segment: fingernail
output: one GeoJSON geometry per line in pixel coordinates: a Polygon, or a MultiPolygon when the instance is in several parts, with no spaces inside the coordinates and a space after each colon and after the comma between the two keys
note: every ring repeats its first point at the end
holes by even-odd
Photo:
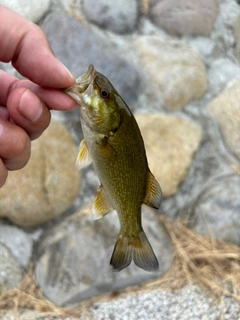
{"type": "Polygon", "coordinates": [[[23,116],[28,120],[32,122],[34,122],[38,120],[41,116],[43,111],[43,106],[39,99],[34,95],[36,94],[32,93],[29,89],[26,89],[22,95],[22,96],[19,103],[18,110],[21,114],[23,116]]]}
{"type": "Polygon", "coordinates": [[[58,59],[59,63],[62,67],[69,75],[71,78],[75,80],[74,76],[72,74],[66,66],[58,59]]]}

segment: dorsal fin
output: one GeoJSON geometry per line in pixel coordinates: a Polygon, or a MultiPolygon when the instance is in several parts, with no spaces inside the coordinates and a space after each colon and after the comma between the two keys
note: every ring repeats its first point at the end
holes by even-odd
{"type": "Polygon", "coordinates": [[[86,144],[84,139],[83,139],[80,144],[80,149],[77,157],[76,164],[77,168],[80,169],[81,169],[91,164],[92,161],[89,149],[88,148],[87,144],[86,144]]]}
{"type": "Polygon", "coordinates": [[[112,204],[110,202],[106,194],[102,185],[100,185],[97,196],[96,196],[92,209],[92,215],[94,220],[102,218],[105,215],[113,210],[112,204]]]}
{"type": "Polygon", "coordinates": [[[149,206],[158,209],[161,203],[162,197],[162,192],[161,188],[159,184],[155,178],[149,170],[147,181],[146,195],[145,196],[144,203],[149,206]]]}

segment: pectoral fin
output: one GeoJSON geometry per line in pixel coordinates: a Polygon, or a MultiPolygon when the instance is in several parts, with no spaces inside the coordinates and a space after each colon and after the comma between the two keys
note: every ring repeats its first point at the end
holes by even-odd
{"type": "Polygon", "coordinates": [[[90,152],[87,145],[86,144],[84,139],[83,139],[80,144],[80,149],[77,157],[76,164],[77,168],[80,169],[81,169],[89,165],[92,161],[91,157],[90,152]]]}
{"type": "Polygon", "coordinates": [[[162,197],[162,193],[161,188],[159,184],[155,178],[149,170],[148,177],[147,186],[146,190],[146,194],[145,198],[144,203],[149,206],[158,209],[160,205],[162,197]]]}
{"type": "Polygon", "coordinates": [[[106,194],[102,185],[99,188],[99,190],[94,202],[92,209],[92,213],[93,217],[94,220],[102,218],[102,217],[108,213],[113,210],[113,208],[106,194]]]}

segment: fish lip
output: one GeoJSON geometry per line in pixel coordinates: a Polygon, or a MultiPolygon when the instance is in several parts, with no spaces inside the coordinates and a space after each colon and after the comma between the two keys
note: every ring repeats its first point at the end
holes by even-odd
{"type": "Polygon", "coordinates": [[[94,68],[92,64],[90,64],[88,68],[87,72],[86,72],[76,80],[76,84],[86,83],[84,82],[88,81],[92,79],[93,72],[94,74],[94,68]]]}
{"type": "Polygon", "coordinates": [[[64,90],[64,92],[72,98],[79,104],[82,102],[81,95],[81,94],[85,92],[89,86],[96,75],[96,73],[92,64],[90,64],[87,71],[83,75],[76,79],[76,84],[64,90]]]}

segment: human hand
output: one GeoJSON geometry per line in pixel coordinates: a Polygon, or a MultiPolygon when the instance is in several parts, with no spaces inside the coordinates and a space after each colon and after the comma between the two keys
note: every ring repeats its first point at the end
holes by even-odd
{"type": "Polygon", "coordinates": [[[55,58],[46,37],[39,27],[4,6],[0,5],[0,61],[5,62],[12,62],[13,67],[21,74],[29,80],[20,80],[0,70],[0,188],[5,183],[9,170],[16,170],[25,166],[29,159],[30,155],[31,143],[30,141],[39,137],[48,126],[51,118],[49,109],[62,110],[70,110],[74,108],[76,103],[59,89],[68,87],[74,85],[75,81],[73,77],[60,61],[55,58]]]}

